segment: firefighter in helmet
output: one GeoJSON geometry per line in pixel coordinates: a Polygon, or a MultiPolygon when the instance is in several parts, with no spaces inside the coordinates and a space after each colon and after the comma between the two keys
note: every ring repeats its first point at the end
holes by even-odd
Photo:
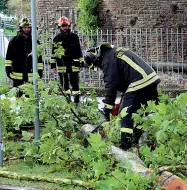
{"type": "Polygon", "coordinates": [[[138,143],[138,140],[141,134],[141,131],[135,128],[132,117],[132,113],[135,113],[141,106],[141,104],[146,105],[148,100],[153,100],[158,101],[158,97],[157,86],[160,80],[155,71],[140,57],[130,50],[122,47],[116,48],[112,48],[110,44],[104,42],[101,46],[93,48],[88,49],[85,54],[85,64],[91,68],[98,67],[102,68],[103,72],[103,78],[105,83],[106,95],[104,101],[105,105],[103,111],[105,115],[108,120],[110,119],[110,112],[114,105],[117,94],[117,90],[118,91],[123,93],[122,100],[120,105],[119,112],[125,113],[121,111],[126,108],[128,114],[123,116],[120,122],[121,126],[121,147],[125,150],[129,149],[134,143],[138,143]]]}
{"type": "Polygon", "coordinates": [[[53,73],[54,73],[58,72],[59,76],[60,82],[64,90],[69,97],[70,98],[72,93],[73,96],[74,94],[74,102],[77,106],[79,102],[80,91],[79,90],[79,75],[80,67],[84,60],[83,61],[82,53],[80,45],[79,38],[75,33],[71,32],[70,27],[70,23],[67,17],[63,16],[58,21],[58,25],[60,30],[59,34],[55,36],[53,40],[54,44],[59,44],[60,42],[60,46],[66,51],[64,51],[64,55],[60,57],[54,56],[55,55],[55,51],[57,48],[57,46],[53,45],[52,52],[53,55],[50,62],[51,62],[51,68],[53,73]],[[72,88],[70,91],[70,84],[72,88]]]}
{"type": "MultiPolygon", "coordinates": [[[[16,87],[23,84],[28,81],[33,77],[32,60],[32,46],[31,27],[31,23],[28,18],[25,17],[20,20],[19,25],[19,31],[17,35],[11,39],[8,45],[7,53],[6,55],[5,66],[6,72],[8,77],[13,80],[13,87],[16,87]]],[[[41,77],[42,77],[43,65],[42,60],[42,56],[38,57],[38,72],[40,76],[41,77]]]]}

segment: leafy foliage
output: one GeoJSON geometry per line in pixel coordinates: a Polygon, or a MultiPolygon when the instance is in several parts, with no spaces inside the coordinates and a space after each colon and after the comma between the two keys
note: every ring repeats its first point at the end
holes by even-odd
{"type": "Polygon", "coordinates": [[[95,32],[98,28],[97,7],[98,9],[99,1],[100,0],[78,0],[78,2],[77,11],[79,12],[78,19],[78,24],[77,22],[78,28],[79,28],[84,32],[91,31],[95,32]]]}
{"type": "Polygon", "coordinates": [[[6,13],[8,7],[7,3],[8,5],[8,0],[1,0],[0,3],[0,12],[2,12],[6,13]]]}
{"type": "Polygon", "coordinates": [[[41,36],[40,40],[42,43],[37,46],[37,47],[38,56],[43,56],[43,58],[51,58],[53,56],[60,59],[64,56],[65,52],[65,50],[62,45],[62,42],[55,43],[49,40],[49,33],[46,33],[45,37],[43,36],[41,36]],[[51,50],[53,45],[55,47],[55,51],[54,54],[51,54],[53,53],[48,51],[50,48],[51,50]]]}
{"type": "MultiPolygon", "coordinates": [[[[86,148],[84,145],[84,139],[85,137],[81,130],[82,123],[73,116],[70,109],[73,109],[82,120],[93,125],[101,122],[104,118],[98,111],[98,104],[95,92],[92,92],[89,98],[83,96],[83,101],[77,109],[73,103],[67,104],[65,97],[62,96],[57,82],[50,82],[46,84],[39,80],[38,85],[39,91],[40,121],[44,126],[41,132],[41,138],[40,142],[34,142],[32,133],[22,131],[22,142],[18,143],[12,150],[13,145],[6,141],[5,145],[5,153],[7,156],[16,153],[24,154],[24,162],[32,167],[36,163],[50,166],[49,171],[50,173],[65,170],[71,174],[73,178],[81,179],[89,183],[91,188],[98,189],[140,189],[144,190],[152,188],[155,179],[154,174],[150,180],[149,180],[131,172],[129,168],[123,169],[120,163],[118,163],[110,153],[111,143],[110,138],[105,142],[99,133],[91,134],[87,139],[89,144],[86,148]]],[[[17,89],[11,89],[11,90],[3,101],[3,105],[7,100],[9,104],[2,109],[8,108],[14,121],[12,125],[18,129],[23,125],[28,123],[32,123],[34,119],[35,99],[32,84],[25,84],[19,88],[25,95],[10,101],[11,97],[17,93],[17,89]]],[[[3,126],[4,128],[6,125],[6,120],[3,126]]]]}
{"type": "Polygon", "coordinates": [[[151,151],[151,148],[146,147],[142,149],[141,154],[147,164],[153,167],[157,167],[167,165],[185,165],[187,162],[186,156],[187,152],[187,137],[186,139],[187,131],[187,113],[186,109],[187,101],[187,93],[184,93],[171,100],[167,95],[162,95],[160,98],[160,103],[156,106],[154,102],[148,102],[148,108],[143,107],[139,110],[137,114],[134,114],[135,123],[140,125],[137,127],[142,129],[148,133],[148,140],[153,141],[156,145],[156,149],[153,151],[151,151]],[[147,117],[147,113],[151,114],[147,117]]]}

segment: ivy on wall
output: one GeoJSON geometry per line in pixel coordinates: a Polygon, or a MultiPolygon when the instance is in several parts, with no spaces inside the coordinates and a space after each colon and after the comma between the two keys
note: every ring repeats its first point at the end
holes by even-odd
{"type": "Polygon", "coordinates": [[[91,31],[95,32],[99,27],[99,25],[97,13],[97,9],[99,4],[99,0],[77,0],[78,2],[77,8],[76,9],[78,13],[77,25],[79,30],[82,30],[84,32],[91,31]]]}

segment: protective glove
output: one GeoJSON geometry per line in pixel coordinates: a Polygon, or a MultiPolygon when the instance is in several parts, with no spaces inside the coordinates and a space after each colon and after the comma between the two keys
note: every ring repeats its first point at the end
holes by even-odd
{"type": "Polygon", "coordinates": [[[103,113],[106,120],[106,121],[110,121],[110,117],[111,109],[110,109],[106,107],[103,108],[103,113]]]}

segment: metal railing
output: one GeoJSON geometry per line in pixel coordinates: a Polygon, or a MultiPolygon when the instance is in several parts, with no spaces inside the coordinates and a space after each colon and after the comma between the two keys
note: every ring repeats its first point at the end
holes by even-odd
{"type": "MultiPolygon", "coordinates": [[[[100,31],[95,32],[97,33],[88,32],[84,35],[80,30],[77,33],[80,39],[81,46],[83,53],[88,47],[100,45],[103,42],[108,42],[113,45],[117,47],[123,46],[124,47],[129,48],[140,56],[150,65],[152,66],[162,79],[162,86],[170,86],[174,87],[186,85],[187,59],[187,33],[181,29],[162,29],[126,29],[122,31],[118,31],[114,32],[112,30],[100,31]]],[[[49,61],[51,52],[51,49],[49,45],[56,34],[56,32],[50,35],[43,32],[41,42],[45,47],[43,51],[44,71],[43,78],[45,82],[52,80],[57,80],[59,76],[51,74],[49,61]]],[[[88,87],[89,86],[103,87],[102,75],[102,71],[93,71],[86,69],[82,69],[80,73],[80,81],[85,83],[88,87]]],[[[12,36],[6,36],[10,39],[12,36]]]]}

